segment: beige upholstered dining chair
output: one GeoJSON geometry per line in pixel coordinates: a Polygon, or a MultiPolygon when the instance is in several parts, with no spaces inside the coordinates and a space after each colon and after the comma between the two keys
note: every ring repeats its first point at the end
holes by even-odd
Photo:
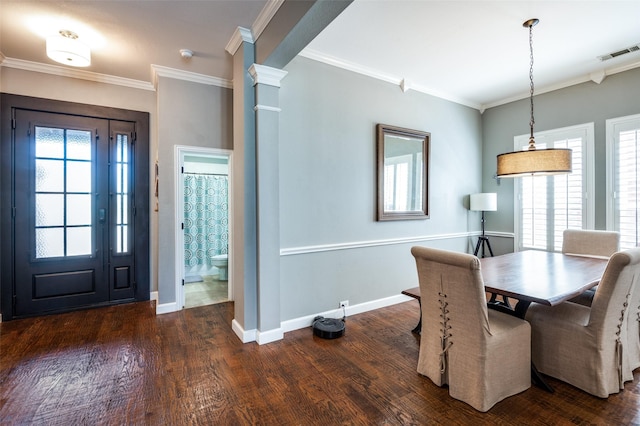
{"type": "MultiPolygon", "coordinates": [[[[562,253],[566,254],[593,257],[608,258],[620,249],[620,233],[613,231],[573,229],[566,229],[563,233],[562,253]]],[[[573,302],[590,306],[597,286],[570,300],[573,302]]]]}
{"type": "Polygon", "coordinates": [[[422,247],[413,247],[411,251],[416,261],[421,295],[422,327],[417,372],[428,377],[438,386],[448,384],[450,396],[463,401],[482,412],[487,411],[499,401],[528,389],[531,384],[530,341],[530,326],[526,321],[504,313],[488,310],[479,259],[472,255],[422,247]]]}
{"type": "Polygon", "coordinates": [[[620,233],[613,231],[573,229],[567,229],[563,231],[562,253],[567,254],[608,258],[614,253],[618,251],[620,246],[620,233]]]}
{"type": "MultiPolygon", "coordinates": [[[[609,257],[620,249],[620,234],[615,231],[583,230],[565,230],[563,234],[563,242],[562,253],[569,254],[596,257],[609,257]]],[[[628,381],[633,380],[633,370],[640,368],[640,286],[637,286],[631,297],[630,311],[627,317],[627,344],[625,345],[624,380],[628,381]]],[[[572,302],[587,306],[591,305],[597,286],[570,300],[572,302]]]]}
{"type": "Polygon", "coordinates": [[[624,359],[625,363],[624,376],[625,381],[633,381],[633,371],[640,367],[640,284],[638,284],[633,291],[629,305],[629,312],[627,316],[627,336],[628,342],[625,348],[624,359]]]}
{"type": "Polygon", "coordinates": [[[526,316],[532,327],[532,360],[540,372],[571,384],[593,395],[604,398],[623,389],[624,382],[628,380],[627,361],[624,354],[628,350],[627,319],[631,311],[628,306],[640,277],[640,248],[614,253],[609,260],[590,307],[574,303],[568,302],[552,307],[534,303],[529,307],[526,316]]]}

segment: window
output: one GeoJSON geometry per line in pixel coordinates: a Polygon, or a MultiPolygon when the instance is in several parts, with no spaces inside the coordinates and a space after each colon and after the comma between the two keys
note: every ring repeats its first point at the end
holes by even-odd
{"type": "MultiPolygon", "coordinates": [[[[572,148],[572,173],[567,175],[558,175],[517,178],[514,185],[516,246],[517,250],[528,249],[536,249],[552,251],[560,251],[562,246],[562,234],[565,229],[592,229],[594,225],[594,199],[588,195],[593,194],[593,153],[594,127],[593,123],[580,125],[536,133],[536,145],[537,149],[552,148],[572,148]]],[[[522,135],[514,138],[514,149],[527,150],[529,135],[522,135]]]]}
{"type": "Polygon", "coordinates": [[[606,120],[607,178],[607,228],[620,232],[620,249],[626,249],[637,246],[640,242],[639,227],[639,204],[640,182],[639,178],[640,168],[640,115],[630,116],[606,120]]]}
{"type": "Polygon", "coordinates": [[[413,155],[409,154],[389,158],[385,160],[384,187],[391,189],[385,193],[384,206],[385,210],[396,211],[404,211],[419,210],[423,207],[416,204],[420,202],[409,194],[421,194],[421,174],[422,168],[421,161],[422,159],[420,154],[413,155]],[[414,190],[413,186],[417,186],[417,190],[414,190]],[[415,180],[410,177],[415,177],[415,180]]]}

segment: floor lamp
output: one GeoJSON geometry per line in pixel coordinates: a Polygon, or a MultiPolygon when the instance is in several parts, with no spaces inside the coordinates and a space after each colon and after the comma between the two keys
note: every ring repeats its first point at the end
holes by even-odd
{"type": "Polygon", "coordinates": [[[485,211],[497,211],[497,193],[478,193],[470,195],[470,210],[475,211],[481,211],[482,213],[481,223],[482,229],[482,234],[479,238],[473,255],[477,256],[481,247],[482,249],[482,257],[485,257],[485,246],[487,247],[491,256],[493,256],[493,254],[489,239],[485,234],[485,211]]]}

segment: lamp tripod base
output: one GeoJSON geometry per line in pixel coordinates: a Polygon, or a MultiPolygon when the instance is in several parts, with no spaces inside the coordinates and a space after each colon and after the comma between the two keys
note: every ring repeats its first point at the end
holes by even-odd
{"type": "Polygon", "coordinates": [[[483,235],[481,236],[480,236],[476,245],[474,253],[474,256],[477,256],[479,251],[481,247],[482,248],[482,252],[481,257],[484,258],[485,256],[485,245],[487,247],[492,258],[494,255],[490,244],[489,237],[483,235]]]}

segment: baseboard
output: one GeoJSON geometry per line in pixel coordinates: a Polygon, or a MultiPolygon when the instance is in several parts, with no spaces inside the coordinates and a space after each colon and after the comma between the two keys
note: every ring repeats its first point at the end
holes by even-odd
{"type": "MultiPolygon", "coordinates": [[[[245,330],[236,319],[232,319],[232,329],[234,332],[243,343],[256,342],[261,345],[284,339],[284,333],[308,327],[310,327],[313,321],[316,316],[322,316],[326,318],[342,318],[343,314],[342,308],[332,310],[293,319],[282,322],[280,328],[266,331],[252,330],[245,330]]],[[[350,306],[346,308],[345,312],[347,317],[353,315],[409,301],[414,299],[408,296],[400,294],[385,298],[350,306]]],[[[176,303],[170,303],[157,305],[156,312],[158,314],[173,312],[178,310],[176,303]]]]}
{"type": "MultiPolygon", "coordinates": [[[[345,309],[346,317],[357,314],[377,309],[412,300],[412,298],[401,294],[385,298],[350,306],[345,309]]],[[[326,318],[342,318],[343,314],[342,308],[332,310],[293,319],[285,321],[281,323],[281,328],[284,333],[304,328],[310,327],[313,321],[316,316],[322,316],[326,318]]]]}
{"type": "Polygon", "coordinates": [[[151,292],[150,293],[150,299],[151,301],[156,300],[157,302],[158,298],[158,293],[157,291],[153,291],[151,292]]]}
{"type": "Polygon", "coordinates": [[[252,330],[246,331],[243,328],[234,318],[232,321],[232,329],[242,342],[243,343],[247,343],[256,341],[256,330],[252,330]]]}
{"type": "Polygon", "coordinates": [[[280,340],[284,339],[284,333],[282,328],[275,329],[266,331],[257,331],[256,336],[256,342],[261,345],[269,343],[280,340]]]}
{"type": "Polygon", "coordinates": [[[179,304],[175,302],[170,303],[160,304],[158,302],[156,305],[156,314],[158,315],[168,313],[175,312],[180,310],[179,304]]]}

